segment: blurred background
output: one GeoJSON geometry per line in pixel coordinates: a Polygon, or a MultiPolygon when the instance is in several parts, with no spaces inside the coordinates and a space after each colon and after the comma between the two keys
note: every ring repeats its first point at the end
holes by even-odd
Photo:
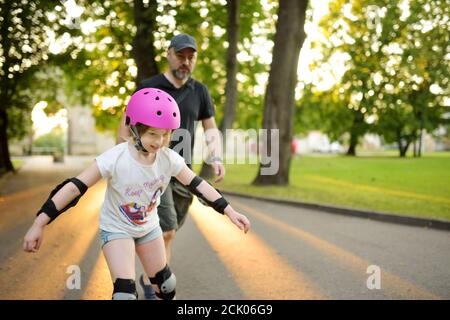
{"type": "Polygon", "coordinates": [[[295,29],[296,37],[276,31],[282,1],[266,0],[222,0],[200,1],[191,0],[63,1],[1,1],[0,83],[0,175],[9,172],[34,155],[49,155],[57,163],[71,156],[96,155],[115,145],[117,128],[128,99],[139,81],[166,70],[165,53],[171,38],[178,33],[192,33],[199,45],[198,60],[193,76],[208,86],[216,108],[216,121],[224,133],[226,129],[242,129],[243,138],[247,129],[279,128],[281,133],[280,148],[280,171],[273,177],[261,178],[259,165],[229,163],[227,178],[221,185],[222,189],[275,197],[445,219],[450,219],[450,162],[449,1],[405,0],[332,0],[310,1],[296,20],[285,22],[295,29]],[[283,56],[273,52],[294,40],[293,52],[299,54],[291,61],[283,61],[283,56]],[[272,102],[265,97],[287,95],[294,97],[286,103],[272,102]],[[279,71],[295,75],[293,84],[284,82],[279,71]],[[263,116],[274,113],[288,115],[275,120],[263,116]]]}
{"type": "MultiPolygon", "coordinates": [[[[208,86],[216,109],[216,122],[226,138],[225,179],[214,186],[225,192],[233,207],[249,217],[253,228],[245,236],[222,216],[194,201],[184,227],[177,234],[171,266],[177,276],[177,299],[448,299],[450,295],[450,182],[450,20],[449,0],[114,0],[18,1],[0,0],[0,295],[0,299],[111,299],[112,281],[98,242],[98,214],[106,186],[105,180],[91,188],[78,205],[47,229],[45,244],[37,255],[23,252],[23,237],[50,191],[65,178],[77,175],[95,156],[115,145],[118,125],[129,98],[141,80],[167,70],[166,52],[172,36],[187,32],[196,38],[199,49],[193,77],[208,86]],[[262,175],[265,165],[256,150],[266,150],[279,165],[274,175],[262,175]],[[263,128],[279,130],[278,152],[258,135],[263,128]],[[77,289],[71,282],[73,270],[79,270],[77,289]],[[241,142],[235,152],[233,141],[241,142]]],[[[202,160],[204,142],[199,125],[193,167],[202,176],[211,178],[211,170],[202,160]]],[[[143,271],[137,263],[137,277],[143,271]]]]}

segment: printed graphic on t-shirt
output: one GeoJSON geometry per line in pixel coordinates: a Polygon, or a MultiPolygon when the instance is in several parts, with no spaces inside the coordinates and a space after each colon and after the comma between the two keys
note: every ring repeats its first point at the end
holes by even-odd
{"type": "Polygon", "coordinates": [[[147,218],[152,212],[156,207],[158,199],[163,192],[163,188],[161,185],[156,191],[153,195],[150,201],[150,205],[143,205],[136,202],[132,202],[127,204],[120,205],[119,207],[120,211],[127,219],[130,223],[137,225],[141,225],[146,223],[148,219],[147,218]]]}
{"type": "Polygon", "coordinates": [[[147,209],[148,214],[153,211],[154,208],[156,207],[158,198],[162,195],[163,191],[163,187],[159,187],[155,193],[154,194],[147,209]]]}
{"type": "Polygon", "coordinates": [[[128,220],[129,221],[133,224],[135,224],[140,225],[145,223],[146,221],[146,207],[147,206],[138,204],[138,203],[133,202],[131,203],[126,204],[119,206],[120,210],[128,220]]]}

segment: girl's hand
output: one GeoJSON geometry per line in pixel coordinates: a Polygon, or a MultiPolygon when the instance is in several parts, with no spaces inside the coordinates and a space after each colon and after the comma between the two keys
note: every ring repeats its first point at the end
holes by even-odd
{"type": "Polygon", "coordinates": [[[239,213],[235,211],[231,208],[226,208],[229,210],[225,210],[225,213],[234,224],[240,229],[244,231],[244,233],[247,233],[250,228],[250,223],[246,216],[239,213]]]}
{"type": "Polygon", "coordinates": [[[41,213],[36,219],[34,223],[30,228],[24,238],[23,249],[27,252],[36,252],[38,251],[43,240],[43,232],[46,225],[50,219],[45,213],[41,213]]]}
{"type": "Polygon", "coordinates": [[[26,235],[25,235],[23,247],[24,251],[29,252],[37,252],[42,242],[43,236],[43,227],[33,225],[28,231],[26,235]]]}

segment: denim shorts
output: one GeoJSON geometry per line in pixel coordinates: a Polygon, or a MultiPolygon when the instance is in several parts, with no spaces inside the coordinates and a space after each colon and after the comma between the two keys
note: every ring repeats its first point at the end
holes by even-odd
{"type": "Polygon", "coordinates": [[[135,245],[140,245],[153,240],[161,236],[162,236],[162,230],[160,226],[159,225],[145,235],[141,237],[137,238],[132,237],[129,235],[125,233],[111,232],[100,229],[100,237],[101,247],[103,248],[104,245],[109,242],[113,240],[122,239],[133,239],[135,243],[135,245]]]}

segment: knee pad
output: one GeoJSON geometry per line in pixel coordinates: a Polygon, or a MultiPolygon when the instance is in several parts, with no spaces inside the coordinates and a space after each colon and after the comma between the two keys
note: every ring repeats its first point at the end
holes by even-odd
{"type": "Polygon", "coordinates": [[[151,283],[157,285],[159,289],[159,292],[155,292],[157,297],[164,300],[171,300],[175,297],[176,279],[175,275],[171,271],[167,264],[163,269],[156,273],[155,277],[149,278],[151,283]]]}
{"type": "Polygon", "coordinates": [[[117,278],[115,282],[114,283],[114,289],[112,297],[113,300],[137,300],[137,293],[136,288],[135,281],[130,279],[125,279],[117,278]]]}

